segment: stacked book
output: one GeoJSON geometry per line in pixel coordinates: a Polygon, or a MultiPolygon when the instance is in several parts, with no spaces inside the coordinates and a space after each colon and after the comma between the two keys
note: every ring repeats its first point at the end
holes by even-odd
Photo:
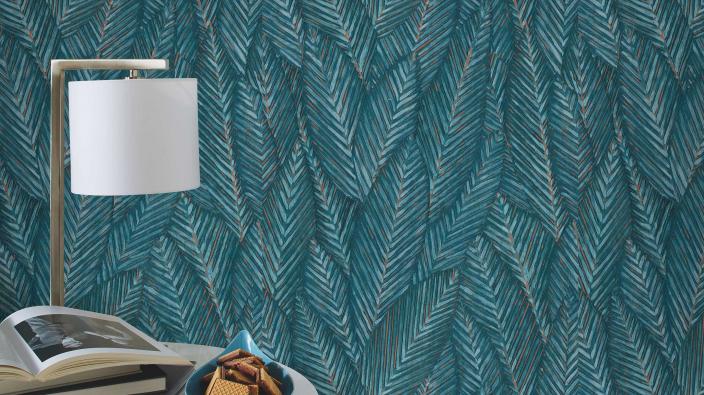
{"type": "Polygon", "coordinates": [[[117,317],[62,307],[39,306],[21,310],[7,317],[0,325],[0,395],[31,394],[51,394],[74,395],[99,393],[103,395],[117,394],[174,393],[180,389],[192,370],[192,364],[135,328],[117,317]]]}

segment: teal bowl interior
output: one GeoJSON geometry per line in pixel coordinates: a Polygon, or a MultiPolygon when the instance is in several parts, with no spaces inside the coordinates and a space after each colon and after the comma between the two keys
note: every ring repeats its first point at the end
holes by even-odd
{"type": "Polygon", "coordinates": [[[247,351],[261,358],[268,368],[271,376],[282,382],[282,392],[286,395],[292,395],[294,390],[291,376],[287,375],[283,366],[273,361],[260,350],[252,338],[249,332],[244,330],[238,333],[238,334],[222,353],[205,364],[193,373],[186,384],[186,395],[204,395],[207,385],[200,380],[203,376],[215,370],[218,357],[239,348],[247,351]]]}

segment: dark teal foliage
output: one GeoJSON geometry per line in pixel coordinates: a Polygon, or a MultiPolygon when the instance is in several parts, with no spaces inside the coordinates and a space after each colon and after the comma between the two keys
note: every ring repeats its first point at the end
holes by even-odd
{"type": "MultiPolygon", "coordinates": [[[[202,188],[186,193],[113,198],[66,195],[65,233],[67,305],[119,315],[161,340],[223,345],[241,329],[250,330],[264,351],[307,375],[323,394],[696,394],[704,392],[704,88],[704,5],[688,0],[0,0],[0,318],[24,306],[48,302],[48,243],[49,61],[53,58],[168,58],[172,67],[151,77],[198,77],[202,188]]],[[[69,72],[68,79],[120,78],[121,72],[69,72]]]]}

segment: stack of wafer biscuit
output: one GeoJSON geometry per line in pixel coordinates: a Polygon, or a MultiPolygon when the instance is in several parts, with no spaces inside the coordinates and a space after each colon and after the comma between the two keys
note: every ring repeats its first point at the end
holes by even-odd
{"type": "Polygon", "coordinates": [[[261,358],[241,349],[238,349],[220,357],[217,362],[217,367],[215,371],[204,376],[202,380],[209,384],[204,395],[283,395],[281,389],[281,382],[270,376],[267,368],[261,358]]]}

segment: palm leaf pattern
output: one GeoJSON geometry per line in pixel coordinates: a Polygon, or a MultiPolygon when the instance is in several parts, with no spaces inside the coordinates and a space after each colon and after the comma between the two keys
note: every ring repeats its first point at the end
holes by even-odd
{"type": "MultiPolygon", "coordinates": [[[[118,315],[161,340],[224,346],[240,329],[250,330],[264,351],[305,374],[323,394],[695,394],[704,393],[704,172],[704,5],[692,0],[81,0],[8,0],[0,2],[0,316],[48,301],[48,245],[49,61],[53,58],[168,58],[172,69],[150,73],[151,77],[197,77],[198,81],[202,187],[197,190],[171,194],[112,198],[65,195],[67,305],[118,315]]],[[[120,78],[122,73],[76,71],[68,79],[120,78]]]]}

